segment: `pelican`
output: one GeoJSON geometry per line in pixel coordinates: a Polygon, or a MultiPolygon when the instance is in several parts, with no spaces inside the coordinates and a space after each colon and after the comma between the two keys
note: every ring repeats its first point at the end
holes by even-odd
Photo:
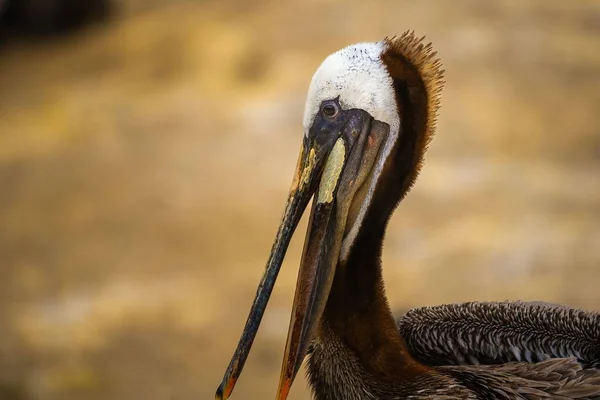
{"type": "Polygon", "coordinates": [[[297,283],[281,374],[276,399],[285,400],[306,356],[309,383],[317,400],[434,399],[600,399],[600,314],[541,302],[466,303],[414,309],[396,323],[385,296],[380,258],[386,226],[392,212],[413,185],[420,170],[426,148],[434,132],[443,81],[443,68],[431,45],[410,32],[378,42],[352,45],[328,56],[313,75],[305,107],[303,143],[279,230],[240,341],[215,397],[220,400],[229,398],[246,360],[293,232],[311,197],[313,201],[297,283]]]}

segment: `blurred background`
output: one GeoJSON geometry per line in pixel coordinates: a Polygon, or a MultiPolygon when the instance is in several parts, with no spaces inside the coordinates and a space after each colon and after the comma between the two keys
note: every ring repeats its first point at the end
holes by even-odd
{"type": "MultiPolygon", "coordinates": [[[[445,64],[447,82],[437,132],[420,179],[389,225],[384,254],[384,271],[390,303],[398,314],[411,307],[472,300],[541,300],[600,310],[600,2],[593,0],[484,1],[366,1],[155,0],[0,0],[0,400],[208,399],[212,397],[236,345],[279,222],[301,141],[304,99],[311,75],[327,54],[357,41],[373,41],[411,29],[431,40],[445,64]]],[[[294,239],[254,347],[234,394],[237,399],[272,398],[276,389],[304,233],[294,239]]],[[[303,376],[296,381],[291,399],[308,399],[310,394],[303,376]]]]}

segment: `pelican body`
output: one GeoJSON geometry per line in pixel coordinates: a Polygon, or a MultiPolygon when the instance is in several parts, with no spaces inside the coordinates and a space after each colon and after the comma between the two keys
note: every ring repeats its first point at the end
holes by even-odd
{"type": "Polygon", "coordinates": [[[242,370],[258,328],[291,237],[311,197],[313,201],[298,278],[277,397],[284,400],[304,359],[308,356],[308,377],[316,400],[432,399],[600,399],[600,314],[543,303],[471,303],[414,309],[396,322],[386,299],[382,277],[381,254],[386,225],[393,211],[415,182],[428,144],[433,135],[443,81],[443,69],[431,46],[410,33],[378,42],[352,45],[328,56],[315,73],[309,88],[305,109],[303,143],[282,221],[240,341],[216,395],[217,400],[229,397],[242,370]]]}

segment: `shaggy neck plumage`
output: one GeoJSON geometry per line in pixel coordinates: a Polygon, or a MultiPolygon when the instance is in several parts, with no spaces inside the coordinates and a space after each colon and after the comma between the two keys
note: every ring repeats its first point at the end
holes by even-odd
{"type": "Polygon", "coordinates": [[[349,349],[356,353],[366,371],[375,375],[382,379],[396,380],[400,377],[422,372],[415,361],[411,358],[398,331],[386,297],[382,278],[381,259],[382,247],[387,223],[395,207],[407,192],[415,179],[422,154],[417,149],[418,135],[422,135],[422,127],[415,125],[407,86],[399,81],[396,86],[398,104],[403,104],[402,121],[403,129],[385,165],[361,227],[345,263],[337,265],[336,273],[322,322],[349,349]]]}

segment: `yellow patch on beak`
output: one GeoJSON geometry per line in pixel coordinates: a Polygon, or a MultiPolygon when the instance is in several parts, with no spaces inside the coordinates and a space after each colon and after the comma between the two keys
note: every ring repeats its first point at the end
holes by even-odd
{"type": "Polygon", "coordinates": [[[327,160],[319,187],[317,199],[317,203],[330,203],[333,199],[333,194],[340,176],[345,160],[345,149],[343,139],[339,138],[336,142],[327,160]]]}
{"type": "Polygon", "coordinates": [[[311,174],[314,167],[316,155],[314,148],[311,148],[310,150],[308,159],[307,164],[302,172],[300,179],[300,187],[304,187],[308,182],[311,174]]]}

